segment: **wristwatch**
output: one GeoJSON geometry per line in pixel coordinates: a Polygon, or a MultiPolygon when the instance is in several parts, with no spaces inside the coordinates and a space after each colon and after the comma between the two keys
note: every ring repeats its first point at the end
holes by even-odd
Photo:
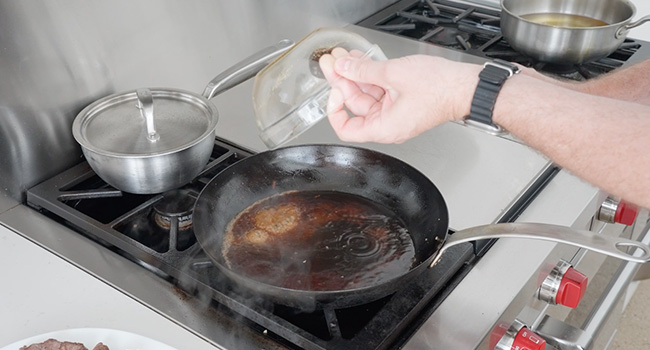
{"type": "Polygon", "coordinates": [[[478,128],[491,134],[497,135],[506,133],[501,127],[493,123],[492,118],[493,111],[497,97],[503,85],[508,78],[520,72],[518,65],[499,59],[484,63],[484,67],[479,76],[479,81],[473,97],[470,113],[464,120],[465,124],[478,128]]]}

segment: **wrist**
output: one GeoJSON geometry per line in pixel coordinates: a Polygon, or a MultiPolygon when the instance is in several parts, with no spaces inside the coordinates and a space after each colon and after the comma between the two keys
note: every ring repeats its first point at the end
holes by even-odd
{"type": "Polygon", "coordinates": [[[478,76],[479,80],[472,97],[469,115],[465,118],[464,124],[474,127],[491,134],[497,135],[505,132],[501,126],[494,122],[493,117],[497,100],[504,84],[513,76],[520,72],[520,68],[515,64],[499,59],[486,62],[478,76]]]}
{"type": "Polygon", "coordinates": [[[461,122],[470,114],[473,97],[479,81],[479,75],[483,67],[482,65],[468,64],[461,71],[461,78],[459,78],[459,82],[456,86],[458,92],[454,95],[458,97],[453,105],[456,106],[452,116],[452,121],[461,122]]]}

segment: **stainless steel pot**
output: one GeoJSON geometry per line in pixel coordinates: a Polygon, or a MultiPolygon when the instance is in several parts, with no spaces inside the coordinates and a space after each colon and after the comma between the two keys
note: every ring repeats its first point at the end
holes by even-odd
{"type": "Polygon", "coordinates": [[[92,169],[107,183],[122,191],[139,194],[159,193],[182,186],[196,177],[208,162],[213,148],[218,115],[217,109],[209,100],[218,94],[250,78],[294,45],[291,40],[283,40],[254,54],[215,77],[207,86],[202,95],[177,89],[162,88],[140,89],[107,96],[87,106],[75,118],[72,129],[74,138],[81,145],[83,153],[92,169]]]}
{"type": "Polygon", "coordinates": [[[625,39],[629,30],[650,20],[650,16],[645,16],[639,20],[631,22],[636,12],[635,6],[627,0],[501,0],[501,31],[507,42],[516,50],[540,61],[558,64],[580,64],[606,57],[617,49],[625,39]],[[574,23],[558,25],[551,22],[563,17],[574,23]],[[531,20],[530,15],[542,16],[531,20]],[[601,25],[595,25],[596,21],[602,21],[601,25]],[[580,19],[584,20],[582,24],[577,23],[580,19]]]}

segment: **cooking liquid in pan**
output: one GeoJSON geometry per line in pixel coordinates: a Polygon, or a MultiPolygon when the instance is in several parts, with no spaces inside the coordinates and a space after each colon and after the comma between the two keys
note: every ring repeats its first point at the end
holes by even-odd
{"type": "Polygon", "coordinates": [[[556,27],[575,28],[594,27],[605,26],[609,24],[600,20],[589,17],[579,15],[559,13],[537,13],[533,14],[529,14],[520,16],[523,19],[537,23],[556,27]]]}
{"type": "Polygon", "coordinates": [[[341,290],[370,286],[403,274],[411,268],[415,254],[414,244],[403,222],[383,206],[358,196],[334,191],[291,191],[264,199],[250,206],[230,222],[223,246],[223,253],[228,267],[235,272],[265,283],[286,288],[313,291],[341,290]]]}

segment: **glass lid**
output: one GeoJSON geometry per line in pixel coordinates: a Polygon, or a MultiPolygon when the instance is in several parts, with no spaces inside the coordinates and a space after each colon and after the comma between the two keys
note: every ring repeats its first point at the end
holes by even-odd
{"type": "Polygon", "coordinates": [[[330,86],[323,76],[317,60],[325,53],[336,47],[364,52],[366,57],[377,60],[385,60],[386,56],[377,45],[373,45],[360,35],[345,29],[337,28],[320,28],[306,36],[291,49],[256,75],[253,92],[253,104],[257,125],[260,131],[260,137],[269,148],[275,148],[293,139],[326,116],[326,106],[329,94],[330,86]]]}

